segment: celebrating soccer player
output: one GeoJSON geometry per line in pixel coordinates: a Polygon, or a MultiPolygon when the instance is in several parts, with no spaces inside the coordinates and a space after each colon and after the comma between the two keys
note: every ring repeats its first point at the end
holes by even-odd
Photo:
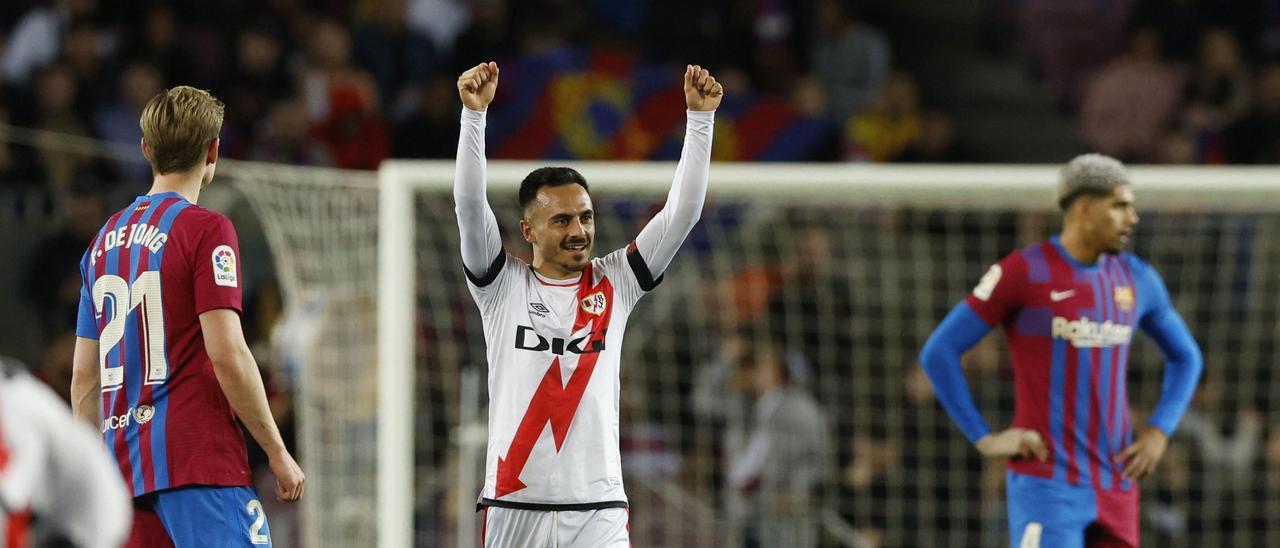
{"type": "Polygon", "coordinates": [[[497,221],[487,202],[484,145],[485,111],[495,95],[499,78],[499,67],[490,61],[464,72],[456,82],[463,105],[454,190],[463,263],[471,292],[482,314],[489,371],[489,437],[484,487],[478,504],[483,508],[485,546],[628,547],[627,500],[623,489],[619,447],[619,377],[621,348],[627,319],[637,301],[661,282],[662,275],[700,215],[707,187],[714,113],[723,95],[722,87],[704,68],[688,65],[682,78],[688,111],[684,148],[666,204],[629,245],[594,260],[595,212],[585,177],[569,167],[544,167],[524,178],[519,191],[521,233],[533,248],[532,266],[503,251],[497,221]]]}
{"type": "Polygon", "coordinates": [[[302,496],[305,476],[285,447],[268,405],[260,373],[245,341],[240,322],[242,273],[236,233],[228,218],[195,205],[201,191],[215,176],[224,106],[206,91],[183,86],[161,92],[146,105],[141,116],[142,152],[151,164],[154,176],[152,190],[109,218],[84,255],[71,395],[75,413],[99,428],[134,496],[135,518],[129,546],[263,546],[271,543],[263,507],[252,487],[244,439],[236,421],[237,416],[265,451],[277,480],[276,497],[290,502],[302,496]]]}
{"type": "Polygon", "coordinates": [[[970,295],[950,312],[925,344],[920,359],[944,408],[983,456],[1008,458],[1007,491],[1012,547],[1139,546],[1138,481],[1152,471],[1164,453],[1168,440],[1191,400],[1202,366],[1200,352],[1156,271],[1138,257],[1121,251],[1138,221],[1127,173],[1118,161],[1095,153],[1076,157],[1062,169],[1057,199],[1065,218],[1061,235],[1014,252],[992,266],[970,295]],[[960,357],[997,325],[1005,329],[1016,379],[1015,412],[1012,427],[992,434],[971,398],[960,364],[960,357]],[[1133,432],[1125,382],[1133,328],[1140,327],[1157,343],[1167,360],[1162,395],[1147,425],[1133,432]]]}

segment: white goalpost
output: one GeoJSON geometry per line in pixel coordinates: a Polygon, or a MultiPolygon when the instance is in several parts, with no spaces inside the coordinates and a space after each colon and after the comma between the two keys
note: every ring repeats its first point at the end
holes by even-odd
{"type": "MultiPolygon", "coordinates": [[[[792,381],[824,411],[834,466],[801,500],[820,517],[816,533],[829,544],[857,545],[875,537],[894,545],[975,545],[1003,538],[1002,498],[984,478],[994,477],[919,384],[915,355],[929,330],[1002,254],[1051,234],[1058,220],[1053,196],[1058,166],[918,166],[714,163],[705,214],[656,291],[640,305],[628,329],[622,372],[623,463],[637,546],[721,545],[752,534],[749,507],[760,502],[730,487],[722,459],[735,453],[735,437],[751,429],[749,402],[732,380],[733,328],[758,325],[784,351],[792,381]]],[[[335,171],[245,166],[231,176],[263,221],[286,288],[286,304],[304,332],[299,400],[303,464],[317,490],[305,507],[304,537],[311,546],[475,546],[478,531],[474,504],[483,473],[486,364],[479,318],[463,281],[451,193],[453,161],[386,161],[375,177],[335,171]]],[[[1280,378],[1271,377],[1280,283],[1280,170],[1270,168],[1141,167],[1131,169],[1141,222],[1133,247],[1161,272],[1203,349],[1218,404],[1199,399],[1186,431],[1175,437],[1164,471],[1145,484],[1143,540],[1171,546],[1280,542],[1280,504],[1258,486],[1280,485],[1280,467],[1259,450],[1280,420],[1265,414],[1269,403],[1280,404],[1280,378]],[[1254,454],[1229,461],[1205,447],[1216,436],[1256,436],[1254,454]],[[1255,432],[1233,422],[1260,415],[1263,425],[1255,432]],[[1242,503],[1223,506],[1215,498],[1229,495],[1242,503]]],[[[597,255],[626,244],[666,197],[674,163],[566,162],[587,177],[598,213],[597,255]]],[[[990,423],[1009,420],[1011,388],[998,336],[971,355],[970,382],[990,423]]],[[[516,188],[528,171],[556,162],[489,162],[489,196],[512,252],[526,250],[516,233],[516,188]]],[[[1160,357],[1152,344],[1135,344],[1131,399],[1138,413],[1154,404],[1160,388],[1160,357]]]]}

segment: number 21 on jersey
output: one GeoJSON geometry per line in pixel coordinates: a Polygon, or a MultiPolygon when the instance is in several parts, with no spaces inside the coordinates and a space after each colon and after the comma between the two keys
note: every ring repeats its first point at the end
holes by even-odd
{"type": "Polygon", "coordinates": [[[165,335],[160,276],[158,271],[148,271],[140,274],[132,285],[119,276],[105,275],[97,279],[93,286],[93,303],[98,314],[108,314],[108,321],[100,336],[99,360],[102,388],[103,392],[116,390],[123,386],[125,369],[123,360],[117,357],[111,364],[112,351],[118,347],[126,332],[126,322],[135,310],[140,308],[141,320],[140,324],[142,344],[139,349],[143,359],[144,384],[160,384],[166,381],[168,374],[168,365],[165,353],[165,335]]]}

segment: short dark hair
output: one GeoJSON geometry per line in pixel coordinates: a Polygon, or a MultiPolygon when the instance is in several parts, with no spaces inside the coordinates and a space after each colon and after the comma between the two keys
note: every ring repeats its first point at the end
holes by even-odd
{"type": "Polygon", "coordinates": [[[574,169],[567,167],[542,167],[531,172],[522,181],[519,192],[519,205],[522,210],[535,199],[537,193],[541,188],[551,186],[559,186],[569,184],[578,184],[589,192],[589,187],[584,177],[574,169]]]}

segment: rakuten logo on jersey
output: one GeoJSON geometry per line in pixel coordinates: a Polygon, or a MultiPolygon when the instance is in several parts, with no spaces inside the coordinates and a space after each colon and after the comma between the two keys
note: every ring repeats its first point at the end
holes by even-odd
{"type": "Polygon", "coordinates": [[[524,326],[518,326],[515,341],[515,349],[541,352],[550,350],[553,354],[563,355],[567,352],[573,354],[589,354],[601,352],[605,350],[604,336],[608,330],[602,330],[600,339],[592,340],[587,336],[567,340],[555,337],[549,339],[538,334],[532,327],[524,326]],[[583,348],[584,343],[589,342],[588,348],[583,348]]]}
{"type": "Polygon", "coordinates": [[[1091,348],[1108,347],[1128,344],[1131,340],[1133,330],[1131,326],[1115,323],[1109,320],[1101,323],[1091,321],[1087,318],[1082,318],[1078,320],[1068,320],[1062,317],[1054,317],[1052,321],[1052,337],[1068,340],[1077,348],[1091,348]]]}

